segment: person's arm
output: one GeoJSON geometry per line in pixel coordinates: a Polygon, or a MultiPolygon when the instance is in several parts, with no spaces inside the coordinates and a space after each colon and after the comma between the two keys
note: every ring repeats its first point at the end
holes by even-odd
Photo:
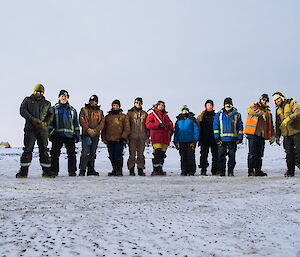
{"type": "Polygon", "coordinates": [[[29,113],[28,108],[28,101],[27,96],[22,102],[20,108],[20,115],[28,121],[32,121],[35,117],[34,117],[29,113]]]}
{"type": "Polygon", "coordinates": [[[216,140],[220,138],[220,127],[219,116],[223,114],[219,112],[215,115],[215,116],[213,124],[214,134],[214,136],[216,140]]]}

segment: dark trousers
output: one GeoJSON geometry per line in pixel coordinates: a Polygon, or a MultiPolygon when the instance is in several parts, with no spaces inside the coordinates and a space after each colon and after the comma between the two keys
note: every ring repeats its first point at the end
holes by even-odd
{"type": "Polygon", "coordinates": [[[218,146],[217,144],[209,146],[210,145],[205,145],[201,144],[200,149],[200,167],[203,172],[206,172],[208,165],[209,167],[208,159],[209,149],[210,149],[212,156],[212,166],[211,171],[213,175],[217,173],[218,161],[218,146]]]}
{"type": "Polygon", "coordinates": [[[81,139],[82,141],[82,148],[80,160],[79,169],[82,170],[86,170],[87,166],[88,166],[89,169],[94,170],[96,155],[96,153],[98,145],[99,140],[99,136],[97,136],[92,138],[85,135],[82,135],[81,139]],[[91,145],[89,145],[88,146],[87,141],[89,137],[91,140],[91,145]]]}
{"type": "Polygon", "coordinates": [[[248,135],[247,137],[249,141],[248,142],[249,148],[248,159],[251,161],[257,162],[263,157],[264,153],[265,143],[265,139],[256,135],[248,135]]]}
{"type": "Polygon", "coordinates": [[[226,165],[226,156],[227,154],[229,158],[228,163],[228,173],[233,173],[234,168],[236,163],[235,159],[235,155],[237,148],[237,146],[235,142],[223,142],[221,146],[218,146],[218,160],[219,166],[218,164],[219,170],[221,175],[225,175],[226,165]]]}
{"type": "Polygon", "coordinates": [[[288,136],[284,137],[283,144],[286,154],[286,161],[288,170],[287,173],[289,174],[293,174],[294,176],[295,170],[295,165],[297,165],[300,169],[300,133],[297,133],[297,134],[290,136],[288,136]]]}
{"type": "Polygon", "coordinates": [[[58,174],[59,172],[59,158],[61,151],[61,149],[64,145],[67,151],[68,165],[68,172],[69,174],[73,174],[75,173],[77,169],[76,164],[76,159],[75,142],[74,138],[60,137],[53,137],[52,142],[52,147],[50,152],[51,156],[51,168],[54,173],[58,174]]]}
{"type": "Polygon", "coordinates": [[[195,149],[192,148],[191,145],[192,142],[181,142],[183,143],[179,143],[179,152],[181,159],[181,171],[182,175],[194,175],[196,171],[195,153],[195,149]]]}
{"type": "Polygon", "coordinates": [[[43,171],[48,168],[50,167],[50,160],[47,147],[48,145],[48,129],[44,129],[40,131],[34,130],[25,130],[24,133],[24,143],[23,152],[20,159],[21,169],[25,171],[25,173],[28,172],[28,167],[30,166],[32,159],[32,154],[36,140],[38,145],[39,151],[39,156],[40,164],[42,167],[43,171]]]}

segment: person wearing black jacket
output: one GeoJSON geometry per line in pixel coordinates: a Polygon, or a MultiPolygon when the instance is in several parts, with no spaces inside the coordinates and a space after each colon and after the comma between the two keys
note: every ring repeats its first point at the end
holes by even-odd
{"type": "Polygon", "coordinates": [[[22,117],[26,120],[24,131],[24,146],[22,155],[20,161],[21,166],[20,171],[16,174],[16,178],[27,178],[28,174],[29,167],[31,163],[32,158],[32,154],[36,140],[39,148],[40,166],[41,164],[43,172],[42,177],[56,177],[50,169],[50,160],[48,152],[48,126],[51,122],[53,118],[53,112],[51,107],[51,103],[45,99],[44,94],[45,89],[43,85],[37,84],[34,89],[34,93],[30,96],[25,98],[22,103],[20,107],[20,113],[22,117]]]}
{"type": "Polygon", "coordinates": [[[207,168],[209,166],[208,159],[209,148],[211,150],[212,158],[212,166],[211,171],[212,175],[216,175],[217,173],[217,165],[218,147],[214,138],[213,123],[215,115],[214,104],[212,100],[207,100],[205,103],[205,110],[201,112],[197,119],[199,123],[200,129],[199,141],[200,151],[200,163],[199,168],[201,168],[201,175],[202,175],[206,176],[207,168]]]}

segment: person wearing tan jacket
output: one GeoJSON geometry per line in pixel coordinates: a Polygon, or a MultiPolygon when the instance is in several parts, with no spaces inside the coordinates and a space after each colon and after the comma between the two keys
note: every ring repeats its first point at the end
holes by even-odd
{"type": "Polygon", "coordinates": [[[300,169],[300,104],[292,98],[286,99],[284,95],[280,92],[275,92],[272,97],[276,106],[276,143],[280,145],[280,136],[283,135],[283,144],[286,154],[287,171],[284,175],[288,177],[291,177],[295,175],[295,165],[300,169]]]}
{"type": "Polygon", "coordinates": [[[262,94],[258,102],[249,106],[247,110],[248,115],[245,127],[245,133],[247,138],[249,142],[248,165],[248,176],[267,176],[267,174],[261,170],[262,166],[262,160],[264,153],[265,144],[265,140],[270,140],[271,145],[274,141],[275,136],[272,115],[268,106],[269,98],[268,94],[262,94]]]}
{"type": "Polygon", "coordinates": [[[125,144],[130,132],[130,126],[128,116],[122,113],[120,101],[116,99],[112,103],[112,108],[106,116],[105,115],[104,127],[101,134],[102,140],[107,146],[109,154],[109,158],[112,164],[113,170],[111,173],[108,173],[108,176],[123,176],[122,172],[123,162],[123,152],[125,144]]]}
{"type": "Polygon", "coordinates": [[[129,147],[129,158],[127,164],[129,171],[130,176],[135,176],[134,167],[135,169],[135,163],[137,163],[138,171],[138,176],[145,176],[145,173],[143,171],[145,168],[145,155],[144,157],[145,144],[149,142],[150,131],[146,127],[146,119],[148,115],[142,108],[143,100],[139,97],[134,100],[134,107],[129,110],[127,114],[130,124],[129,147]],[[137,159],[136,157],[137,154],[137,159]]]}
{"type": "Polygon", "coordinates": [[[79,176],[85,176],[86,168],[88,169],[87,176],[95,175],[93,176],[99,176],[99,173],[95,171],[95,166],[96,152],[98,145],[100,133],[103,128],[104,124],[104,117],[103,112],[98,104],[98,98],[96,95],[92,95],[89,100],[89,103],[84,106],[81,110],[79,116],[79,122],[82,129],[82,134],[81,138],[82,144],[82,148],[79,167],[80,171],[79,176]]]}

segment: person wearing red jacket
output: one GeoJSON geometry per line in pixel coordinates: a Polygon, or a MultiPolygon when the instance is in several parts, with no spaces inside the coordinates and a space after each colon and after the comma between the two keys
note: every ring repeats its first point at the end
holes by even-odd
{"type": "Polygon", "coordinates": [[[151,141],[153,148],[153,157],[152,161],[153,165],[153,171],[151,174],[152,176],[157,175],[166,175],[166,172],[163,171],[163,164],[166,157],[165,153],[168,147],[172,137],[173,133],[173,124],[165,110],[165,103],[162,101],[158,101],[154,107],[153,112],[149,114],[146,120],[146,126],[150,131],[150,135],[151,141]]]}

